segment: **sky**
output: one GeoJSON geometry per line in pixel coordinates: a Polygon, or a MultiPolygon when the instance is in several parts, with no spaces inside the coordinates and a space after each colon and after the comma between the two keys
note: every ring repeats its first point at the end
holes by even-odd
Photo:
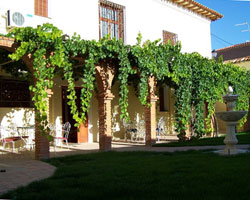
{"type": "Polygon", "coordinates": [[[203,5],[216,11],[223,15],[223,18],[218,20],[211,23],[211,31],[212,49],[214,50],[237,44],[242,43],[249,41],[250,42],[250,0],[194,0],[197,2],[203,4],[203,5]],[[248,22],[249,26],[245,24],[246,25],[240,25],[236,26],[236,24],[242,24],[248,22]],[[241,32],[245,30],[249,30],[245,32],[241,32]]]}

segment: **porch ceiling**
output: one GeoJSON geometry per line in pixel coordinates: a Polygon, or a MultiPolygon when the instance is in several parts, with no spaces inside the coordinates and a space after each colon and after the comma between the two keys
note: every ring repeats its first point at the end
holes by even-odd
{"type": "Polygon", "coordinates": [[[0,47],[5,48],[13,48],[13,46],[15,39],[14,38],[10,38],[2,36],[0,36],[0,47]]]}

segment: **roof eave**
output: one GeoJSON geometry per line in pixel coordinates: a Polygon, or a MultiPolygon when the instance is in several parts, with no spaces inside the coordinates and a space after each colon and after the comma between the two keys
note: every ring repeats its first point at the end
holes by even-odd
{"type": "Polygon", "coordinates": [[[197,2],[193,0],[166,0],[172,2],[180,6],[189,10],[202,16],[211,20],[211,21],[215,21],[222,18],[224,16],[219,13],[197,2]]]}

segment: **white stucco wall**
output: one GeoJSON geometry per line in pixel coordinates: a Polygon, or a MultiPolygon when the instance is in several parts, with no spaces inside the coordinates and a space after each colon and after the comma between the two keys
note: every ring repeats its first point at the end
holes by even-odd
{"type": "Polygon", "coordinates": [[[210,25],[210,21],[187,10],[176,6],[176,4],[160,0],[148,0],[144,1],[138,0],[129,1],[125,0],[113,0],[113,2],[118,4],[125,5],[126,9],[126,39],[127,43],[132,44],[136,43],[136,38],[139,32],[141,32],[144,39],[145,40],[149,39],[152,40],[162,39],[162,31],[165,30],[177,34],[179,39],[182,44],[182,48],[183,52],[192,52],[197,51],[202,55],[207,57],[211,57],[211,46],[210,25]]]}
{"type": "MultiPolygon", "coordinates": [[[[138,33],[141,32],[144,40],[150,39],[151,40],[162,39],[162,31],[164,30],[178,34],[178,38],[182,43],[183,52],[191,52],[198,51],[202,56],[211,57],[211,47],[210,24],[210,20],[196,14],[186,9],[179,7],[175,4],[162,0],[135,0],[131,1],[125,0],[110,0],[113,2],[125,6],[125,42],[129,44],[135,44],[138,33]]],[[[27,0],[23,1],[17,0],[0,0],[0,32],[5,34],[6,28],[6,19],[4,16],[7,10],[18,11],[23,13],[26,19],[25,26],[34,26],[48,22],[52,23],[56,26],[64,31],[64,33],[71,35],[75,32],[85,39],[99,39],[99,27],[98,4],[98,0],[86,0],[82,1],[78,0],[71,0],[70,2],[66,0],[49,0],[49,18],[34,16],[34,0],[27,0]]]]}

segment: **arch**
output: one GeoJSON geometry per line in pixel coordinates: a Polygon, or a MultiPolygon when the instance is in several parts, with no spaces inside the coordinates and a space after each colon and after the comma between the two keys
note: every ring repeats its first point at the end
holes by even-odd
{"type": "MultiPolygon", "coordinates": [[[[112,129],[111,108],[111,103],[114,97],[114,96],[111,91],[112,83],[113,82],[116,71],[116,69],[115,65],[111,62],[105,61],[101,61],[101,62],[95,65],[95,76],[97,85],[98,93],[96,97],[98,101],[99,131],[99,149],[102,150],[107,151],[111,150],[112,146],[111,147],[112,137],[112,129]]],[[[72,58],[78,61],[83,64],[85,63],[85,59],[81,56],[77,56],[72,58]]]]}
{"type": "MultiPolygon", "coordinates": [[[[38,123],[35,119],[35,159],[39,160],[41,159],[45,159],[49,158],[49,142],[46,136],[42,136],[39,127],[39,121],[38,123]]],[[[13,53],[17,49],[18,45],[19,44],[15,43],[15,39],[1,36],[3,37],[0,37],[0,48],[2,48],[8,51],[13,53]]],[[[36,82],[36,80],[33,75],[33,69],[32,65],[33,65],[32,55],[30,54],[26,55],[25,54],[22,58],[23,62],[24,62],[30,71],[32,75],[34,83],[36,82]]]]}

